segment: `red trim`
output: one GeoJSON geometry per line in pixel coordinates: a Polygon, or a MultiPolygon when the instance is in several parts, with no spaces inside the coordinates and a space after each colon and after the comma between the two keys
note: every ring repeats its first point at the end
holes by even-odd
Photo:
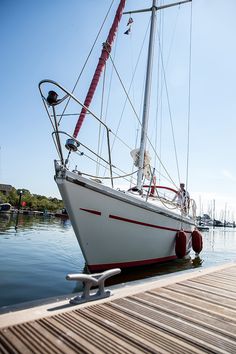
{"type": "MultiPolygon", "coordinates": [[[[172,231],[180,231],[179,229],[171,228],[157,225],[151,224],[146,223],[135,220],[129,219],[126,218],[113,215],[109,215],[109,218],[114,219],[121,221],[127,222],[144,226],[160,229],[172,231]]],[[[182,230],[187,233],[192,233],[192,231],[190,231],[182,230]]]]}
{"type": "Polygon", "coordinates": [[[119,268],[129,268],[133,267],[142,266],[150,264],[159,263],[168,261],[173,260],[178,258],[174,255],[175,256],[171,256],[153,259],[144,260],[140,261],[126,262],[116,263],[106,264],[102,264],[88,265],[89,270],[92,271],[100,271],[114,268],[118,267],[119,268]]]}
{"type": "Polygon", "coordinates": [[[172,188],[164,186],[157,185],[153,185],[149,186],[150,185],[145,185],[142,187],[147,188],[152,187],[160,189],[164,189],[177,193],[178,191],[172,188]]]}
{"type": "Polygon", "coordinates": [[[101,217],[101,212],[94,210],[82,208],[80,208],[80,210],[85,211],[89,213],[95,214],[96,215],[100,215],[101,217]]]}

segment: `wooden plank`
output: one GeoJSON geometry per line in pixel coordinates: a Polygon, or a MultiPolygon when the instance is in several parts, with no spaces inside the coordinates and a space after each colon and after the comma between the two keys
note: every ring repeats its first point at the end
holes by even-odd
{"type": "MultiPolygon", "coordinates": [[[[119,306],[119,311],[124,311],[130,318],[134,318],[147,324],[152,329],[158,329],[169,334],[173,345],[178,341],[183,344],[187,344],[192,346],[192,350],[196,350],[198,349],[204,352],[225,353],[225,351],[221,348],[225,348],[231,352],[236,349],[235,341],[230,338],[227,338],[223,335],[216,333],[212,330],[207,329],[192,322],[187,321],[181,317],[181,313],[178,317],[177,315],[168,313],[165,308],[160,309],[153,308],[151,302],[151,306],[134,301],[133,297],[129,298],[121,299],[106,305],[109,306],[119,306]]],[[[182,352],[181,348],[177,348],[175,353],[181,352],[185,353],[185,348],[182,352]]]]}
{"type": "Polygon", "coordinates": [[[236,271],[235,273],[233,272],[234,273],[224,272],[216,272],[213,274],[208,274],[215,278],[218,277],[216,278],[221,278],[225,280],[234,281],[235,275],[236,277],[236,271]]]}
{"type": "Polygon", "coordinates": [[[194,278],[190,275],[190,279],[176,283],[172,281],[161,287],[155,286],[149,287],[147,291],[132,291],[132,295],[112,299],[107,299],[103,302],[91,303],[86,306],[77,306],[72,310],[67,307],[58,314],[0,329],[0,353],[6,354],[11,353],[25,354],[32,353],[42,354],[83,353],[131,354],[152,353],[170,354],[214,353],[223,354],[236,353],[236,265],[228,267],[214,273],[201,275],[194,278]]]}
{"type": "Polygon", "coordinates": [[[207,300],[207,296],[203,301],[203,299],[199,299],[189,295],[185,295],[178,293],[173,294],[173,292],[169,290],[164,288],[160,288],[152,291],[150,293],[158,295],[166,299],[164,301],[170,300],[168,301],[169,306],[173,305],[178,304],[186,305],[186,307],[190,307],[202,312],[206,313],[210,315],[214,315],[219,317],[223,316],[226,321],[226,319],[229,321],[236,324],[236,309],[229,309],[221,305],[213,303],[207,300]]]}
{"type": "MultiPolygon", "coordinates": [[[[74,353],[74,349],[73,351],[69,346],[65,344],[61,337],[62,336],[53,335],[50,331],[43,327],[39,321],[33,321],[29,323],[31,324],[30,325],[34,331],[34,333],[36,332],[41,339],[42,342],[47,345],[47,346],[52,352],[59,353],[65,353],[70,354],[74,353]]],[[[44,350],[40,350],[38,349],[37,351],[41,352],[44,350]]]]}
{"type": "Polygon", "coordinates": [[[225,321],[219,316],[209,316],[209,314],[205,313],[204,310],[200,311],[197,309],[193,308],[186,303],[178,303],[174,301],[171,302],[169,299],[164,299],[156,295],[148,294],[141,294],[131,298],[133,300],[139,302],[144,305],[151,306],[156,310],[167,313],[173,316],[177,317],[186,321],[209,329],[219,333],[225,336],[229,336],[231,339],[236,340],[236,325],[225,321]]]}
{"type": "Polygon", "coordinates": [[[216,281],[216,280],[203,277],[197,277],[197,278],[192,280],[192,282],[200,284],[204,284],[210,286],[212,286],[215,290],[216,293],[218,290],[219,289],[227,290],[231,295],[235,297],[236,296],[235,289],[235,285],[231,284],[233,285],[223,284],[216,281]]]}
{"type": "Polygon", "coordinates": [[[218,287],[217,290],[214,286],[207,283],[202,282],[200,283],[199,281],[197,282],[192,279],[190,280],[184,281],[182,284],[189,286],[190,288],[197,289],[201,288],[202,290],[206,292],[206,297],[208,293],[215,294],[222,296],[229,299],[235,300],[236,298],[236,293],[231,291],[226,290],[218,287]]]}
{"type": "MultiPolygon", "coordinates": [[[[187,295],[192,296],[201,300],[205,300],[206,298],[213,303],[222,305],[225,307],[229,308],[236,309],[236,299],[231,299],[215,293],[212,293],[208,292],[201,287],[194,288],[189,286],[184,283],[180,283],[178,284],[170,285],[165,288],[168,289],[174,292],[175,293],[179,293],[187,295]]],[[[173,297],[174,299],[174,295],[173,293],[173,297]]]]}
{"type": "Polygon", "coordinates": [[[98,324],[106,326],[108,331],[112,331],[129,343],[136,343],[142,352],[153,353],[174,353],[172,354],[181,353],[202,353],[197,347],[192,346],[172,336],[158,328],[153,328],[139,317],[132,316],[132,313],[123,306],[116,308],[113,301],[112,303],[107,303],[100,306],[94,306],[82,312],[90,319],[90,320],[98,324]]]}
{"type": "Polygon", "coordinates": [[[204,277],[205,280],[208,280],[216,282],[218,285],[218,283],[223,285],[227,287],[228,286],[232,287],[233,285],[234,287],[234,277],[228,277],[227,275],[221,274],[223,275],[217,274],[209,274],[204,277]]]}
{"type": "Polygon", "coordinates": [[[17,330],[19,329],[14,327],[6,328],[1,331],[0,340],[2,346],[5,345],[5,349],[7,350],[7,353],[19,353],[32,354],[32,350],[25,344],[24,335],[22,339],[20,331],[17,330]]]}

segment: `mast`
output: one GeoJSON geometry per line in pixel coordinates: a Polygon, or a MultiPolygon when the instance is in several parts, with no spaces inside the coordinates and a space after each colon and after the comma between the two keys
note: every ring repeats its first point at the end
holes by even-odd
{"type": "Polygon", "coordinates": [[[157,5],[156,7],[157,0],[153,0],[151,11],[152,11],[151,18],[150,34],[149,41],[148,54],[146,74],[146,79],[144,97],[142,124],[141,136],[139,154],[138,174],[137,177],[137,187],[140,191],[141,189],[143,176],[144,158],[146,146],[147,136],[148,122],[150,106],[151,86],[152,77],[153,61],[154,51],[154,47],[156,28],[156,17],[157,5]]]}

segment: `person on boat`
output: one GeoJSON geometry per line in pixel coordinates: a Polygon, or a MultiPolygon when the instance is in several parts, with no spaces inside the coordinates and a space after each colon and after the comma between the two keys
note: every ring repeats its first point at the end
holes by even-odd
{"type": "Polygon", "coordinates": [[[172,201],[174,201],[176,200],[177,205],[186,213],[188,211],[189,207],[190,197],[189,193],[185,190],[185,185],[184,183],[180,183],[180,187],[172,201]]]}

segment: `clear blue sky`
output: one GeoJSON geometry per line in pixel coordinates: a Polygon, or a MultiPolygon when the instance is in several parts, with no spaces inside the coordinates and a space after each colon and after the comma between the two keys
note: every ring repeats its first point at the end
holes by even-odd
{"type": "MultiPolygon", "coordinates": [[[[26,0],[1,0],[0,5],[0,38],[1,48],[0,83],[1,87],[0,170],[0,183],[7,183],[19,188],[27,188],[33,193],[51,196],[59,196],[53,177],[53,159],[57,157],[51,139],[51,127],[42,105],[37,86],[40,80],[46,78],[54,79],[69,88],[72,87],[80,71],[111,1],[45,0],[36,1],[26,0]]],[[[217,211],[223,210],[226,202],[228,209],[235,212],[236,206],[236,170],[235,157],[236,107],[235,92],[236,70],[236,49],[235,45],[236,23],[235,19],[236,7],[236,0],[193,0],[192,72],[191,127],[189,178],[189,190],[198,203],[200,195],[206,211],[209,203],[215,198],[217,211]]],[[[170,100],[176,107],[177,116],[181,105],[185,103],[186,112],[186,90],[181,93],[187,62],[182,56],[186,47],[184,36],[188,39],[188,24],[183,22],[186,14],[189,20],[189,3],[181,13],[182,28],[178,23],[174,46],[177,54],[172,54],[168,65],[167,80],[170,86],[170,100]]],[[[127,0],[126,10],[150,6],[152,0],[127,0]]],[[[176,18],[177,9],[165,10],[166,22],[176,18]]],[[[143,32],[141,15],[136,15],[133,27],[134,37],[139,24],[143,32]]],[[[95,67],[100,50],[98,48],[90,65],[95,67]]],[[[174,124],[178,133],[184,135],[184,131],[178,121],[174,124]]],[[[80,98],[84,97],[85,87],[90,80],[85,81],[85,86],[81,88],[80,98]]],[[[127,17],[120,25],[125,28],[127,17]]],[[[129,58],[124,56],[123,60],[128,63],[129,58]]],[[[104,29],[104,41],[108,27],[104,29]]]]}

